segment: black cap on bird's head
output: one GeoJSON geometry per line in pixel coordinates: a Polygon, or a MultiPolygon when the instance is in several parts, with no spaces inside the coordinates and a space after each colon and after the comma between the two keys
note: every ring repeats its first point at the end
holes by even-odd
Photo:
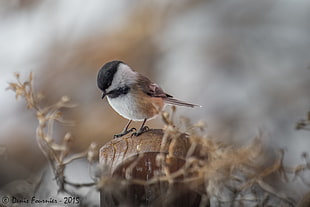
{"type": "Polygon", "coordinates": [[[120,63],[124,63],[121,61],[110,61],[102,66],[98,73],[97,80],[97,85],[99,89],[103,92],[102,96],[102,100],[106,94],[105,90],[111,85],[115,74],[117,71],[118,67],[120,63]]]}

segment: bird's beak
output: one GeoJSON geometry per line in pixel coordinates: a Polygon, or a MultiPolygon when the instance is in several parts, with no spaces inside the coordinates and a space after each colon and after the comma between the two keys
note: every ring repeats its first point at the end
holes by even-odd
{"type": "Polygon", "coordinates": [[[102,99],[106,96],[106,92],[104,91],[102,95],[102,99]]]}

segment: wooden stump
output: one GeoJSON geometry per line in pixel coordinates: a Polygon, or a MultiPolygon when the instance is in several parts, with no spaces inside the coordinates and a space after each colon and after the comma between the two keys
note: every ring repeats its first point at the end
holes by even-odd
{"type": "Polygon", "coordinates": [[[164,171],[167,173],[172,173],[177,171],[184,165],[186,156],[190,145],[190,141],[184,133],[176,138],[172,138],[169,136],[164,137],[164,132],[160,129],[153,129],[137,137],[130,135],[112,140],[103,146],[100,150],[100,163],[106,166],[108,170],[105,174],[112,179],[116,179],[118,184],[113,183],[111,186],[103,186],[100,194],[101,206],[168,206],[199,206],[201,196],[187,187],[182,181],[183,175],[167,180],[157,180],[158,174],[164,171]]]}

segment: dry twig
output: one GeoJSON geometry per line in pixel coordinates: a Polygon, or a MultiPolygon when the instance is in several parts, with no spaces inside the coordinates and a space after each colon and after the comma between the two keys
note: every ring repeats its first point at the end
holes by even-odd
{"type": "Polygon", "coordinates": [[[39,124],[36,130],[36,138],[38,146],[48,161],[52,169],[57,183],[59,187],[59,191],[67,192],[65,185],[69,185],[75,187],[86,187],[95,185],[95,182],[82,184],[73,183],[67,180],[64,173],[66,166],[70,163],[78,159],[87,158],[91,163],[96,159],[97,149],[96,144],[92,143],[86,151],[80,153],[70,154],[70,145],[72,138],[70,133],[66,133],[62,139],[62,143],[58,144],[53,136],[54,127],[54,123],[57,122],[64,124],[71,124],[73,123],[64,119],[61,112],[64,109],[76,106],[70,102],[70,98],[66,96],[61,97],[59,101],[52,105],[48,106],[41,106],[42,95],[34,93],[32,81],[33,77],[31,72],[27,81],[21,82],[19,73],[15,73],[16,80],[18,81],[9,83],[9,87],[7,89],[14,90],[17,100],[20,96],[25,99],[28,109],[34,110],[39,124]]]}

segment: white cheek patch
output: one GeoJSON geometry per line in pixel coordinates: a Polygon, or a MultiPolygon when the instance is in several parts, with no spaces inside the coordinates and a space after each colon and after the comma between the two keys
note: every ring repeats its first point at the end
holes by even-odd
{"type": "Polygon", "coordinates": [[[113,90],[124,86],[134,84],[132,83],[136,82],[137,76],[138,75],[137,72],[133,71],[128,65],[121,63],[120,63],[118,67],[118,69],[114,76],[111,86],[106,90],[108,91],[113,90]]]}

